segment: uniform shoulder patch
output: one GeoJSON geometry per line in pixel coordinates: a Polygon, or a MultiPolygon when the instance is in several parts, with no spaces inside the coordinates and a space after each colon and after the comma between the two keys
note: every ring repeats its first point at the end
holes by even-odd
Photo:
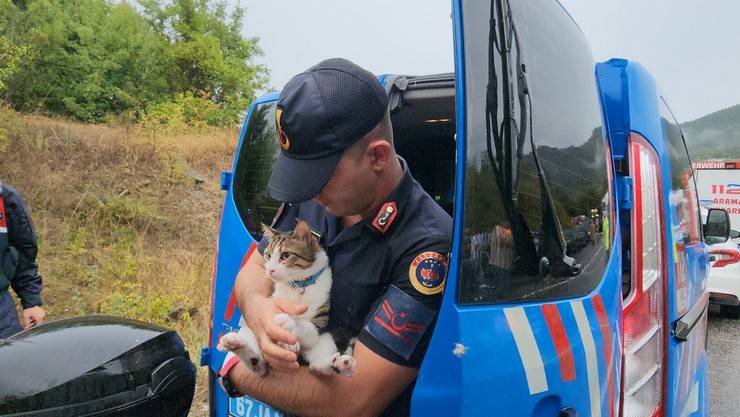
{"type": "Polygon", "coordinates": [[[436,314],[433,310],[411,296],[394,286],[390,286],[386,292],[381,302],[366,325],[365,330],[377,340],[400,356],[408,360],[436,314]]]}
{"type": "Polygon", "coordinates": [[[436,252],[428,251],[420,254],[414,258],[410,265],[409,272],[409,279],[415,289],[421,293],[427,295],[431,295],[439,293],[443,290],[446,279],[448,261],[446,256],[436,252]]]}
{"type": "Polygon", "coordinates": [[[383,205],[374,219],[372,225],[377,231],[383,234],[386,233],[395,219],[398,213],[398,209],[395,202],[388,202],[383,205]]]}

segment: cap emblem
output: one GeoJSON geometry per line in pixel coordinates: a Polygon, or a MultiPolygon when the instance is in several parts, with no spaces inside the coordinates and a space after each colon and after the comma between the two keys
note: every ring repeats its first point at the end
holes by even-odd
{"type": "Polygon", "coordinates": [[[278,142],[283,150],[287,151],[290,146],[290,141],[287,135],[284,131],[281,125],[281,119],[283,111],[281,108],[276,108],[276,124],[278,136],[278,142]]]}

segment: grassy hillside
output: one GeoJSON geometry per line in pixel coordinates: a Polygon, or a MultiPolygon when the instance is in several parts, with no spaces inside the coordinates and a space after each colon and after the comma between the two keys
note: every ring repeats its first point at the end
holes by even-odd
{"type": "Polygon", "coordinates": [[[736,105],[710,114],[693,121],[682,124],[691,158],[693,162],[711,159],[740,159],[740,105],[736,105]]]}
{"type": "MultiPolygon", "coordinates": [[[[218,130],[194,132],[172,132],[155,136],[131,127],[80,124],[59,119],[22,115],[0,107],[0,178],[17,188],[28,202],[40,242],[39,264],[44,280],[45,306],[49,320],[93,313],[108,313],[157,323],[176,330],[185,341],[196,364],[200,348],[207,343],[210,285],[213,251],[222,197],[218,184],[219,171],[229,168],[238,132],[218,130]]],[[[207,408],[204,368],[199,368],[198,383],[191,416],[205,416],[207,408]]]]}

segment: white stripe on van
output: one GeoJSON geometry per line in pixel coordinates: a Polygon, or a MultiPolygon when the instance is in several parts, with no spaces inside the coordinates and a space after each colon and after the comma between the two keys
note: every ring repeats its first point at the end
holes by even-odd
{"type": "Polygon", "coordinates": [[[7,227],[0,227],[0,233],[7,233],[7,227]]]}
{"type": "Polygon", "coordinates": [[[571,301],[570,303],[576,320],[578,329],[584,348],[586,359],[587,376],[591,409],[591,417],[601,417],[601,405],[599,393],[599,385],[598,365],[596,353],[596,348],[588,319],[585,310],[581,301],[571,301]]]}
{"type": "Polygon", "coordinates": [[[548,387],[543,361],[526,314],[522,307],[504,309],[504,313],[514,338],[524,369],[527,380],[529,391],[531,395],[547,391],[548,387]]]}

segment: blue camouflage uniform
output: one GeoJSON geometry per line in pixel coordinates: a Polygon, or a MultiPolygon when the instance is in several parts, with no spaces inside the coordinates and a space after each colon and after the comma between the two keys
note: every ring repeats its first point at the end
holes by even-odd
{"type": "MultiPolygon", "coordinates": [[[[338,327],[358,336],[358,340],[379,356],[399,365],[416,368],[420,367],[430,339],[444,287],[451,241],[452,221],[449,215],[434,201],[412,177],[404,160],[399,157],[404,169],[404,176],[397,187],[380,207],[375,215],[343,230],[341,219],[328,213],[314,201],[292,204],[284,204],[273,222],[273,227],[281,231],[293,230],[298,219],[305,220],[320,237],[320,241],[328,254],[333,275],[329,328],[338,327]]],[[[390,405],[380,416],[386,417],[408,416],[413,382],[390,405]]],[[[267,245],[267,238],[263,238],[258,249],[262,254],[267,245]]]]}
{"type": "Polygon", "coordinates": [[[16,307],[9,292],[11,287],[20,299],[23,309],[42,305],[41,293],[42,281],[36,262],[37,250],[37,239],[33,229],[27,206],[19,194],[13,187],[0,183],[0,339],[8,337],[17,332],[22,330],[18,317],[16,307]]]}

